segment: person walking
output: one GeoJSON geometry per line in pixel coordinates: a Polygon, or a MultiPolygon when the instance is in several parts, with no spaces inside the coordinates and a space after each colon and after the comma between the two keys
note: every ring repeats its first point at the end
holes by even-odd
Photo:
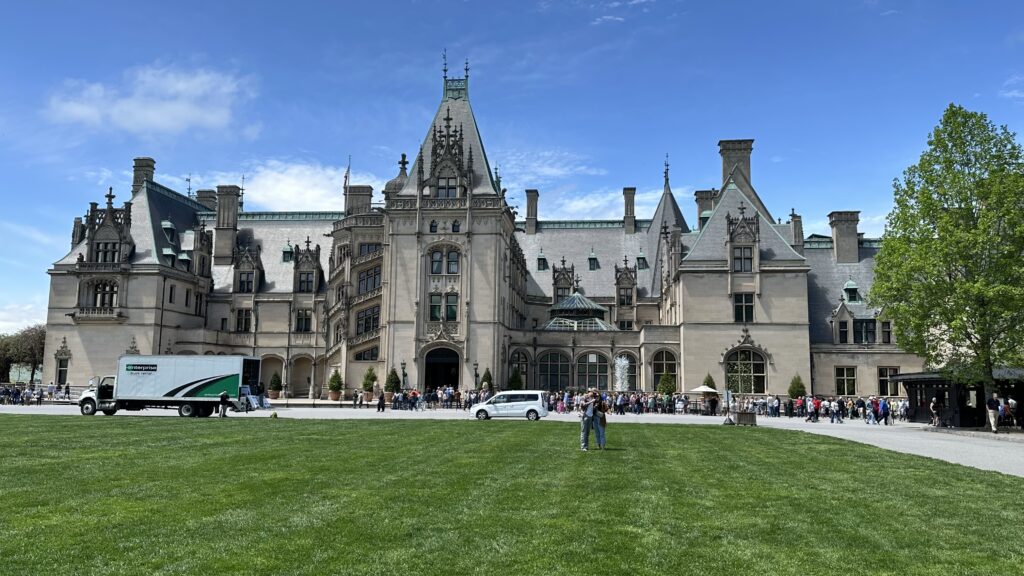
{"type": "Polygon", "coordinates": [[[594,424],[597,446],[599,450],[605,449],[606,439],[605,431],[607,422],[606,417],[609,408],[607,403],[604,399],[598,398],[595,406],[596,410],[594,420],[594,424]]]}
{"type": "Polygon", "coordinates": [[[581,451],[588,451],[590,431],[593,425],[595,411],[595,405],[596,399],[594,394],[591,393],[584,396],[580,405],[581,424],[580,439],[581,451]]]}
{"type": "Polygon", "coordinates": [[[229,398],[228,393],[223,389],[219,396],[219,417],[223,418],[227,416],[227,410],[229,398]]]}
{"type": "Polygon", "coordinates": [[[998,433],[999,414],[1000,404],[997,393],[993,392],[990,398],[986,402],[989,422],[993,433],[998,433]]]}
{"type": "Polygon", "coordinates": [[[377,408],[377,412],[381,413],[385,412],[385,397],[383,393],[380,393],[378,397],[377,408]]]}

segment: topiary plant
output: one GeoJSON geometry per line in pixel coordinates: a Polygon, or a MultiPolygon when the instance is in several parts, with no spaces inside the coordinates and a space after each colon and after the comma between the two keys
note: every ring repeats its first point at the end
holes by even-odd
{"type": "Polygon", "coordinates": [[[397,393],[401,391],[401,381],[395,369],[393,367],[389,373],[386,379],[385,386],[385,391],[393,393],[397,393]]]}
{"type": "Polygon", "coordinates": [[[344,385],[344,381],[337,369],[335,369],[331,376],[329,380],[329,391],[335,392],[339,392],[343,389],[344,385]]]}
{"type": "Polygon", "coordinates": [[[368,367],[364,375],[362,383],[362,389],[366,392],[372,392],[376,383],[378,378],[373,368],[374,367],[368,367]]]}
{"type": "Polygon", "coordinates": [[[519,390],[523,388],[523,384],[521,376],[518,367],[514,368],[509,378],[508,385],[508,390],[519,390]]]}
{"type": "Polygon", "coordinates": [[[272,376],[269,387],[270,390],[279,392],[283,389],[282,382],[281,378],[279,374],[275,372],[272,376]]]}
{"type": "Polygon", "coordinates": [[[486,368],[484,373],[481,378],[480,383],[482,388],[491,388],[493,383],[493,378],[490,372],[489,368],[486,368]]]}
{"type": "Polygon", "coordinates": [[[658,392],[662,394],[668,394],[670,395],[676,392],[676,388],[675,375],[668,373],[664,373],[661,377],[658,386],[658,392]]]}
{"type": "Polygon", "coordinates": [[[801,377],[798,373],[791,380],[788,390],[788,394],[790,398],[798,398],[806,395],[806,389],[801,377]]]}
{"type": "Polygon", "coordinates": [[[703,381],[703,385],[713,389],[717,389],[717,387],[714,378],[708,373],[703,381]]]}

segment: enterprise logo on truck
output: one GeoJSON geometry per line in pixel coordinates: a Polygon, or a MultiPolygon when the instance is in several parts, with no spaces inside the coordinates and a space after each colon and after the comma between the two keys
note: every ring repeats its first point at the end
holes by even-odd
{"type": "Polygon", "coordinates": [[[157,364],[127,364],[125,368],[127,372],[132,373],[149,373],[157,371],[157,364]]]}

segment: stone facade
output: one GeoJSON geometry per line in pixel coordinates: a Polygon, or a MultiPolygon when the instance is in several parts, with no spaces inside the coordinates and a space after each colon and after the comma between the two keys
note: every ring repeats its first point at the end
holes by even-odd
{"type": "Polygon", "coordinates": [[[678,389],[691,390],[710,374],[723,390],[730,378],[747,394],[784,394],[796,374],[817,394],[901,394],[888,386],[888,374],[922,370],[922,359],[901,351],[891,338],[891,322],[862,301],[870,286],[878,241],[857,234],[858,212],[830,213],[833,235],[804,237],[800,214],[774,219],[750,182],[751,139],[720,141],[723,175],[721,189],[696,191],[696,227],[690,228],[672,193],[667,162],[662,197],[652,219],[636,218],[633,187],[623,188],[623,219],[607,221],[546,221],[537,219],[540,190],[528,189],[526,219],[519,222],[486,155],[469,101],[468,78],[445,78],[442,102],[411,167],[403,153],[397,176],[385,185],[382,204],[372,204],[372,189],[344,182],[345,212],[245,212],[241,188],[229,184],[188,197],[154,182],[155,161],[136,158],[131,200],[116,208],[112,191],[74,222],[70,253],[52,266],[44,379],[83,384],[91,377],[113,372],[120,354],[243,354],[261,357],[263,383],[280,374],[290,396],[321,397],[330,373],[338,369],[349,388],[358,388],[367,367],[375,368],[381,384],[391,368],[403,375],[406,387],[476,386],[487,369],[501,387],[516,369],[527,387],[556,389],[588,387],[653,390],[664,373],[673,374],[678,389]],[[627,359],[628,379],[617,382],[613,363],[618,356],[627,359]]]}

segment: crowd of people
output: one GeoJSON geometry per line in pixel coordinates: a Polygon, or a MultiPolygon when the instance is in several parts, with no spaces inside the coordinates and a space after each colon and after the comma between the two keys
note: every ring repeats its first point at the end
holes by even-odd
{"type": "Polygon", "coordinates": [[[870,425],[890,425],[897,421],[907,421],[910,417],[910,405],[907,399],[870,396],[866,399],[862,397],[832,397],[826,398],[809,396],[796,399],[794,408],[798,416],[803,416],[806,422],[816,422],[828,418],[831,423],[843,423],[847,419],[856,419],[870,425]]]}
{"type": "Polygon", "coordinates": [[[0,389],[0,405],[41,405],[43,401],[70,400],[70,385],[66,384],[62,387],[52,383],[45,387],[41,385],[31,384],[4,384],[0,389]]]}

